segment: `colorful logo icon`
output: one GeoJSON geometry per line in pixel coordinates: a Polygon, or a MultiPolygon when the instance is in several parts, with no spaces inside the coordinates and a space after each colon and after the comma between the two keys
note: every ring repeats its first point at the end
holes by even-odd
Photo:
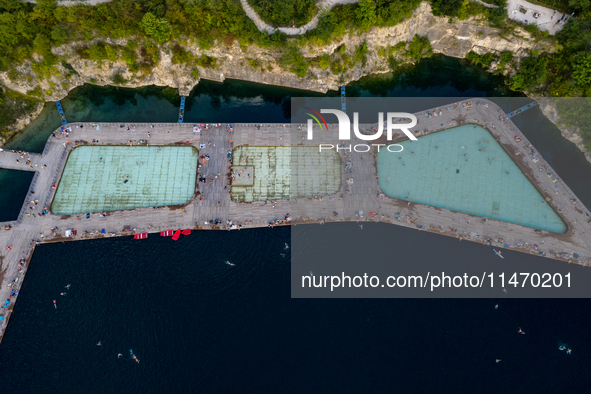
{"type": "MultiPolygon", "coordinates": [[[[306,107],[303,108],[313,112],[315,114],[321,119],[324,124],[324,125],[326,128],[327,131],[328,129],[328,127],[325,120],[322,115],[318,112],[310,108],[306,107]]],[[[323,129],[323,127],[318,118],[314,115],[310,113],[305,113],[310,116],[317,122],[321,129],[322,131],[323,129]]]]}

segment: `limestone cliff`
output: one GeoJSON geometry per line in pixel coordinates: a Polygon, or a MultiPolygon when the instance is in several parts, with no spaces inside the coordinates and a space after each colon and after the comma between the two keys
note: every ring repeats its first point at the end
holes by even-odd
{"type": "MultiPolygon", "coordinates": [[[[0,72],[0,82],[11,89],[25,94],[34,92],[45,101],[55,101],[63,98],[75,87],[88,83],[99,85],[113,85],[113,76],[118,74],[126,80],[118,86],[135,87],[150,85],[166,86],[178,88],[181,95],[188,95],[201,78],[218,81],[229,78],[314,91],[324,92],[373,73],[389,72],[388,56],[380,56],[379,49],[412,40],[415,35],[428,38],[435,53],[462,58],[471,50],[479,54],[512,51],[514,60],[518,61],[531,50],[554,51],[549,43],[534,41],[524,29],[517,29],[513,35],[504,38],[497,29],[489,27],[483,18],[472,18],[465,21],[454,20],[451,24],[446,18],[432,16],[430,4],[423,2],[415,11],[412,17],[390,28],[374,28],[365,33],[352,32],[337,42],[321,47],[310,45],[301,51],[308,60],[324,54],[331,54],[344,43],[349,53],[365,41],[368,49],[365,67],[359,62],[342,74],[335,75],[330,70],[311,65],[305,78],[299,78],[292,72],[281,67],[277,62],[282,50],[253,46],[241,47],[236,40],[229,46],[223,42],[208,50],[201,49],[188,37],[183,42],[184,48],[197,56],[206,55],[216,60],[216,68],[198,67],[199,77],[195,78],[190,66],[172,63],[172,45],[167,44],[160,47],[159,61],[148,75],[141,72],[131,73],[124,61],[99,63],[81,58],[76,50],[94,43],[80,42],[70,43],[53,49],[54,54],[67,61],[54,66],[58,72],[46,79],[38,78],[29,61],[18,67],[17,73],[0,72]]],[[[127,39],[102,39],[104,43],[126,45],[127,39]]],[[[402,61],[408,61],[398,53],[402,61]]]]}
{"type": "MultiPolygon", "coordinates": [[[[545,116],[559,128],[563,137],[575,144],[584,154],[586,159],[591,163],[591,152],[587,151],[583,145],[583,141],[580,135],[579,128],[573,127],[569,127],[563,122],[558,114],[556,102],[553,98],[536,98],[535,99],[545,116]]],[[[569,100],[575,100],[574,98],[569,100]]]]}
{"type": "MultiPolygon", "coordinates": [[[[318,67],[310,67],[308,75],[302,79],[276,64],[281,51],[253,46],[242,49],[236,40],[231,46],[221,43],[210,50],[202,50],[188,39],[185,48],[198,56],[204,54],[215,58],[218,66],[214,69],[199,67],[199,78],[222,81],[226,78],[241,79],[259,83],[270,84],[322,92],[373,73],[388,72],[388,58],[378,55],[377,49],[403,41],[410,41],[415,34],[428,38],[435,53],[462,58],[471,50],[479,53],[512,51],[515,59],[523,57],[529,49],[553,50],[547,43],[536,43],[524,29],[509,37],[500,36],[498,29],[489,27],[484,20],[477,18],[449,23],[447,18],[433,17],[429,3],[423,2],[409,19],[395,26],[386,28],[376,28],[364,33],[353,33],[330,45],[320,47],[310,46],[303,50],[304,56],[311,58],[324,54],[330,54],[343,43],[349,50],[366,41],[369,50],[365,68],[358,64],[343,75],[333,75],[330,70],[323,70],[318,67]],[[258,67],[251,67],[248,59],[258,59],[258,67]]],[[[88,42],[76,42],[53,49],[55,54],[66,58],[77,73],[70,72],[61,64],[56,66],[61,73],[46,79],[37,78],[29,62],[18,68],[19,77],[11,79],[7,72],[0,73],[0,81],[9,88],[24,93],[40,88],[44,94],[43,99],[50,101],[62,99],[72,89],[87,83],[102,85],[113,84],[112,77],[120,73],[127,81],[120,86],[135,87],[149,85],[169,86],[179,89],[181,94],[187,94],[199,81],[192,76],[190,67],[172,64],[172,55],[170,45],[160,47],[160,60],[149,75],[130,72],[124,61],[113,62],[105,61],[101,64],[80,58],[76,53],[76,47],[92,44],[88,42]]],[[[128,40],[103,39],[106,43],[124,45],[128,40]]]]}

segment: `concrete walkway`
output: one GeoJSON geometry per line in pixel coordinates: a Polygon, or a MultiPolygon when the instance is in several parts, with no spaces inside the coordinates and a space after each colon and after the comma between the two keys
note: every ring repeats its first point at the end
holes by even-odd
{"type": "Polygon", "coordinates": [[[43,164],[40,164],[41,155],[34,153],[21,153],[9,151],[5,151],[1,153],[0,169],[10,169],[24,171],[36,171],[41,168],[43,168],[43,164]]]}
{"type": "Polygon", "coordinates": [[[529,3],[523,0],[507,0],[507,11],[511,19],[524,24],[536,24],[543,31],[547,31],[551,34],[555,34],[563,28],[564,24],[570,17],[570,16],[542,6],[529,3]],[[535,13],[541,14],[538,18],[533,18],[535,13]],[[521,12],[525,9],[525,13],[521,12]]]}
{"type": "MultiPolygon", "coordinates": [[[[128,130],[130,124],[108,123],[95,124],[87,123],[68,124],[72,131],[66,136],[58,130],[50,137],[42,154],[18,154],[8,151],[0,152],[0,161],[10,164],[4,167],[36,171],[17,221],[0,223],[0,301],[10,300],[10,308],[0,310],[0,315],[7,318],[0,322],[0,341],[17,297],[10,297],[11,290],[19,291],[36,243],[82,240],[110,236],[126,236],[145,231],[157,237],[159,231],[189,228],[207,230],[258,227],[332,221],[381,221],[481,243],[489,238],[496,249],[508,243],[511,249],[586,265],[591,264],[591,224],[585,218],[586,208],[563,181],[547,177],[546,172],[552,172],[550,165],[534,151],[527,139],[497,105],[484,98],[466,100],[441,108],[415,113],[420,123],[411,131],[419,137],[456,126],[460,120],[486,127],[569,227],[564,235],[491,219],[483,221],[472,215],[386,197],[378,185],[375,148],[362,154],[339,149],[342,161],[342,189],[333,195],[286,200],[237,203],[231,201],[228,150],[240,145],[263,146],[317,146],[318,141],[306,140],[306,124],[239,124],[227,125],[211,126],[199,133],[193,133],[193,124],[136,124],[128,130]],[[77,145],[93,145],[92,139],[100,139],[100,145],[138,145],[140,140],[149,139],[149,145],[192,145],[199,149],[200,155],[209,155],[210,159],[198,169],[200,175],[213,177],[212,182],[198,183],[197,197],[183,207],[152,207],[110,212],[105,216],[99,214],[58,216],[51,214],[40,215],[51,203],[55,191],[52,187],[61,177],[68,154],[77,145]],[[73,229],[79,231],[76,237],[65,237],[64,231],[73,229]],[[15,161],[21,157],[31,159],[31,165],[15,161]],[[435,113],[442,115],[425,118],[426,112],[435,113]],[[519,135],[522,142],[515,142],[514,135],[519,135]],[[3,229],[6,225],[13,226],[8,232],[3,229]],[[289,213],[293,220],[284,220],[289,213]],[[222,224],[213,224],[217,218],[222,224]]],[[[332,123],[329,128],[333,133],[325,135],[322,143],[339,145],[337,127],[332,123]]],[[[363,133],[372,134],[374,125],[359,125],[363,133]]],[[[401,131],[394,135],[394,141],[406,139],[401,131]]],[[[355,137],[349,142],[353,145],[367,143],[355,137]]],[[[52,300],[46,300],[50,309],[52,300]]],[[[375,143],[386,143],[376,139],[375,143]]]]}
{"type": "Polygon", "coordinates": [[[247,15],[255,24],[261,32],[265,31],[270,34],[272,34],[276,31],[282,32],[288,35],[300,35],[305,33],[309,30],[313,30],[317,27],[319,18],[323,13],[327,12],[336,5],[357,3],[360,0],[321,0],[318,4],[319,11],[312,19],[312,20],[305,25],[298,28],[291,28],[283,27],[275,28],[263,21],[250,5],[249,5],[247,0],[241,0],[242,6],[247,15]]]}

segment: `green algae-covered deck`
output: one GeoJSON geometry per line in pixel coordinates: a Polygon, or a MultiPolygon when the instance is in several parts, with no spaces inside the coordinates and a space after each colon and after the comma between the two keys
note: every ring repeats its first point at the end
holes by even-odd
{"type": "Polygon", "coordinates": [[[233,150],[233,163],[232,202],[248,202],[286,199],[335,194],[341,187],[341,158],[335,150],[326,150],[319,152],[318,147],[310,146],[239,146],[233,150]]]}
{"type": "Polygon", "coordinates": [[[189,202],[194,197],[198,158],[198,150],[190,146],[82,146],[73,150],[70,154],[60,181],[51,209],[54,214],[63,215],[131,209],[143,207],[175,205],[189,202]]]}
{"type": "Polygon", "coordinates": [[[405,147],[402,153],[391,153],[384,149],[380,150],[377,160],[380,188],[390,197],[475,215],[555,232],[562,233],[566,231],[566,225],[510,157],[486,129],[475,125],[464,125],[421,137],[415,142],[407,141],[400,143],[405,147]]]}

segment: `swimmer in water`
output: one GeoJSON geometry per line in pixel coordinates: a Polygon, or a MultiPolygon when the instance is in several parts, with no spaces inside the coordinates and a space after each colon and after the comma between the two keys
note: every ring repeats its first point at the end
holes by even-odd
{"type": "Polygon", "coordinates": [[[518,333],[523,334],[525,334],[525,332],[523,332],[521,328],[519,328],[518,333]]]}
{"type": "Polygon", "coordinates": [[[503,360],[500,359],[496,359],[496,363],[498,363],[503,360]]]}
{"type": "Polygon", "coordinates": [[[118,358],[121,358],[122,356],[122,355],[120,352],[118,355],[118,358]]]}
{"type": "Polygon", "coordinates": [[[289,249],[289,246],[286,242],[285,244],[285,248],[284,246],[285,250],[289,249]]]}
{"type": "Polygon", "coordinates": [[[100,340],[97,344],[97,346],[102,346],[102,344],[100,340]]]}
{"type": "Polygon", "coordinates": [[[566,353],[570,355],[571,353],[572,355],[572,350],[570,349],[568,349],[566,353]]]}

